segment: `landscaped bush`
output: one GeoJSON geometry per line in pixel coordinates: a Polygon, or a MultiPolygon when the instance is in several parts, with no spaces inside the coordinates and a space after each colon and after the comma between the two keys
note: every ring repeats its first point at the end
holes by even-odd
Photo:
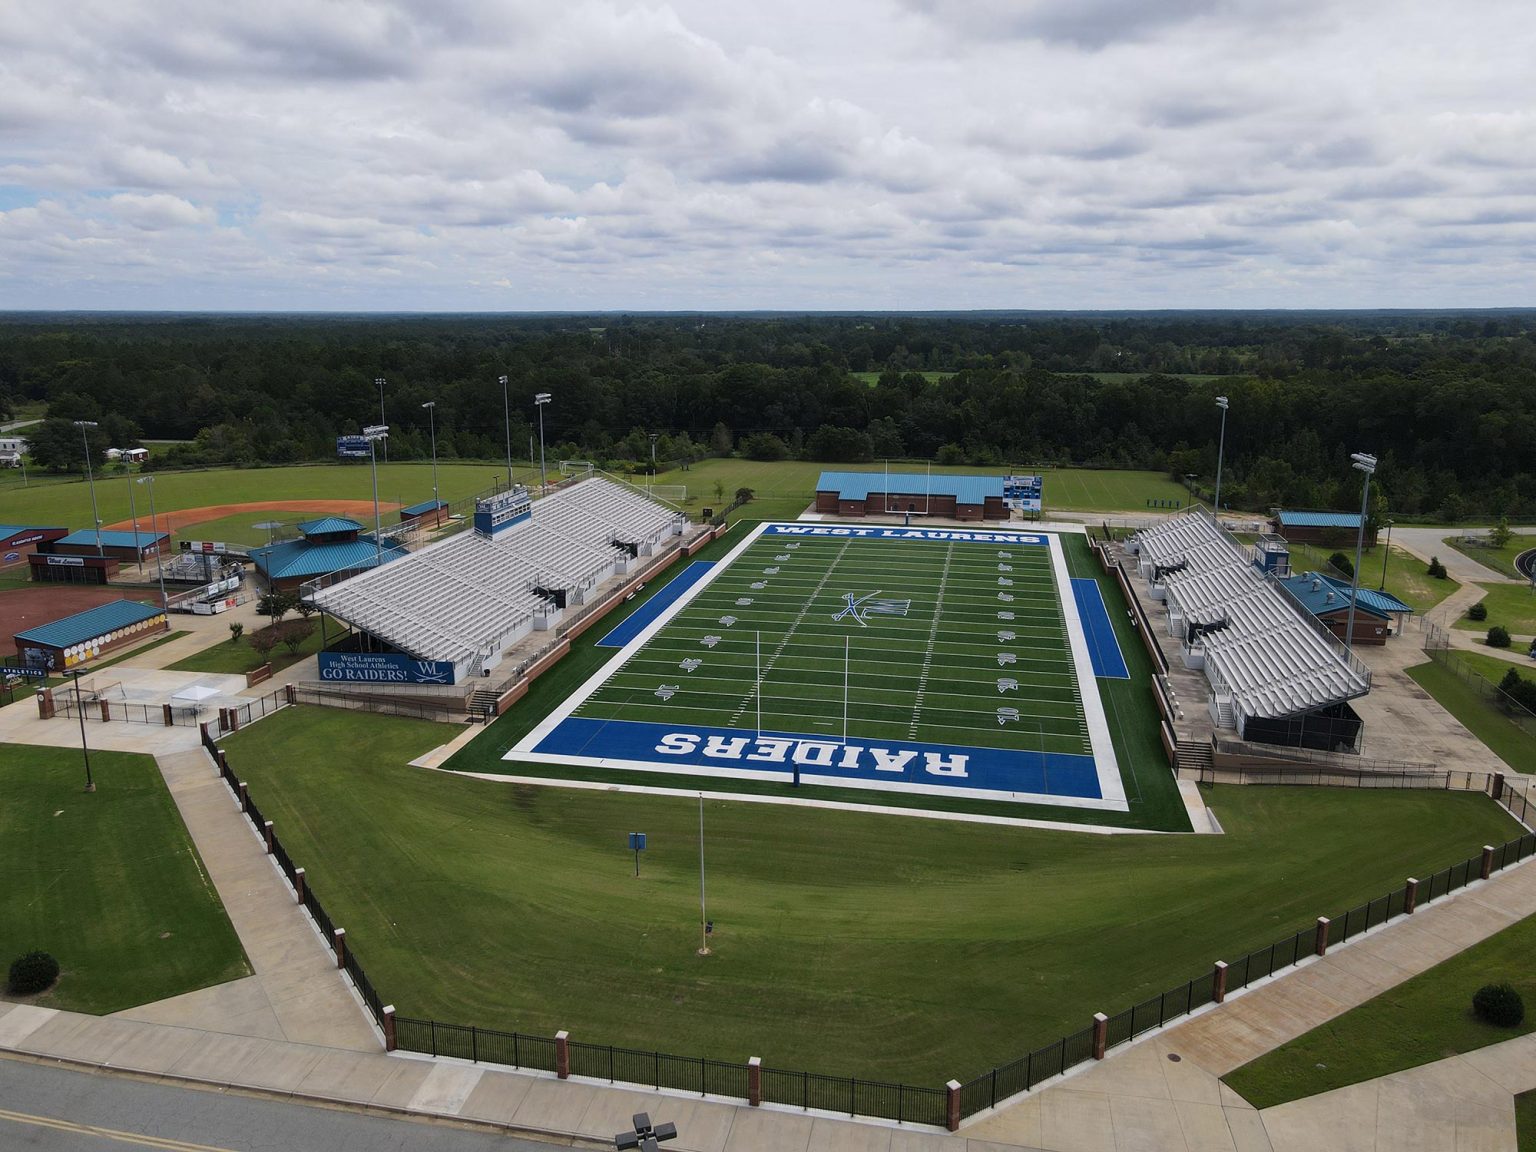
{"type": "Polygon", "coordinates": [[[51,955],[41,951],[33,951],[22,956],[13,962],[9,970],[8,990],[13,995],[29,995],[46,990],[57,980],[60,970],[59,962],[51,955]]]}
{"type": "Polygon", "coordinates": [[[1347,577],[1354,577],[1354,567],[1352,562],[1344,553],[1336,551],[1329,558],[1329,564],[1347,577]]]}
{"type": "Polygon", "coordinates": [[[1505,649],[1511,647],[1511,638],[1507,629],[1501,625],[1495,625],[1488,630],[1486,643],[1489,647],[1505,649]]]}
{"type": "Polygon", "coordinates": [[[1470,620],[1477,621],[1483,621],[1487,619],[1487,608],[1485,602],[1479,602],[1468,608],[1467,615],[1470,620]]]}
{"type": "Polygon", "coordinates": [[[1432,556],[1427,569],[1427,575],[1433,578],[1440,579],[1447,579],[1448,575],[1444,565],[1437,556],[1432,556]]]}
{"type": "Polygon", "coordinates": [[[1497,1027],[1512,1028],[1521,1024],[1524,1017],[1523,1001],[1517,990],[1507,983],[1485,985],[1473,995],[1473,1008],[1479,1018],[1497,1027]]]}

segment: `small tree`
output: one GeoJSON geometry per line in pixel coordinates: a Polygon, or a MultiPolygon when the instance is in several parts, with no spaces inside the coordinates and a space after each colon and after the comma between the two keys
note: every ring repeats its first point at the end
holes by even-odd
{"type": "Polygon", "coordinates": [[[1434,579],[1448,579],[1446,568],[1436,555],[1431,558],[1427,568],[1427,575],[1434,579]]]}
{"type": "Polygon", "coordinates": [[[315,632],[315,625],[312,621],[304,619],[283,624],[280,638],[282,643],[288,650],[290,655],[297,656],[299,649],[315,632]]]}
{"type": "Polygon", "coordinates": [[[294,610],[306,621],[319,610],[316,605],[300,596],[295,598],[294,603],[294,610]]]}
{"type": "Polygon", "coordinates": [[[252,633],[249,639],[249,644],[266,663],[270,654],[279,642],[276,625],[259,629],[252,633]]]}
{"type": "Polygon", "coordinates": [[[1487,607],[1485,602],[1479,601],[1468,608],[1467,615],[1470,620],[1477,621],[1483,621],[1487,619],[1488,612],[1487,607]]]}
{"type": "Polygon", "coordinates": [[[1508,649],[1511,645],[1511,638],[1507,629],[1501,625],[1494,625],[1487,631],[1486,644],[1490,647],[1502,649],[1508,649]]]}
{"type": "Polygon", "coordinates": [[[738,505],[743,505],[751,502],[755,494],[752,488],[746,487],[741,487],[736,490],[735,499],[738,505]]]}
{"type": "Polygon", "coordinates": [[[244,632],[244,625],[240,622],[233,622],[229,624],[230,640],[230,644],[238,644],[244,632]]]}
{"type": "Polygon", "coordinates": [[[1508,523],[1507,516],[1501,515],[1489,536],[1489,542],[1495,549],[1501,549],[1508,544],[1513,535],[1508,523]]]}
{"type": "Polygon", "coordinates": [[[1354,577],[1354,567],[1351,560],[1341,552],[1336,551],[1329,558],[1329,564],[1347,577],[1354,577]]]}
{"type": "Polygon", "coordinates": [[[713,484],[713,490],[717,502],[723,502],[724,496],[725,486],[723,481],[716,479],[713,484]]]}

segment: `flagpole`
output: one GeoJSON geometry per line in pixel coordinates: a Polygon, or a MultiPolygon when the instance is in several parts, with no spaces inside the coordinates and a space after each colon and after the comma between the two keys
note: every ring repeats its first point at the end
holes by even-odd
{"type": "Polygon", "coordinates": [[[700,874],[701,928],[701,942],[700,955],[709,955],[706,907],[704,840],[704,798],[701,792],[699,798],[699,852],[700,874]]]}

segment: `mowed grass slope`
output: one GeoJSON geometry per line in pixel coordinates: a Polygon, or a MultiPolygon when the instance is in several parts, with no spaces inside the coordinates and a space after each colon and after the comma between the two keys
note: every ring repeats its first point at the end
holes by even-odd
{"type": "Polygon", "coordinates": [[[1227,836],[1106,837],[734,802],[705,804],[709,913],[716,925],[713,957],[699,958],[698,800],[496,783],[403,765],[452,733],[432,723],[295,707],[229,737],[228,754],[384,996],[404,1014],[548,1035],[564,1027],[578,1039],[738,1061],[757,1054],[769,1065],[931,1084],[971,1075],[1087,1024],[1094,1010],[1116,1011],[1206,970],[1213,960],[1267,944],[1323,913],[1334,914],[1517,831],[1505,814],[1483,796],[1275,788],[1221,789],[1209,795],[1227,836]],[[630,830],[650,836],[638,880],[625,841],[630,830]]]}
{"type": "Polygon", "coordinates": [[[38,948],[55,954],[63,968],[58,985],[37,1001],[50,1007],[105,1014],[249,975],[244,953],[152,757],[100,751],[90,755],[97,793],[83,793],[84,769],[79,750],[7,744],[0,753],[0,871],[0,963],[6,965],[23,952],[38,948]]]}

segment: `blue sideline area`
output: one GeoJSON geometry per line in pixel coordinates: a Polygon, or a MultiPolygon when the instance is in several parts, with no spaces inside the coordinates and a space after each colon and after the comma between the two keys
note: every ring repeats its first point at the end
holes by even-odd
{"type": "Polygon", "coordinates": [[[1072,578],[1073,591],[1088,646],[1095,677],[1129,679],[1130,675],[1111,623],[1098,581],[1091,578],[1072,578]]]}
{"type": "Polygon", "coordinates": [[[617,648],[625,646],[651,624],[685,592],[699,581],[713,566],[713,561],[694,561],[598,642],[596,646],[617,648]]]}

